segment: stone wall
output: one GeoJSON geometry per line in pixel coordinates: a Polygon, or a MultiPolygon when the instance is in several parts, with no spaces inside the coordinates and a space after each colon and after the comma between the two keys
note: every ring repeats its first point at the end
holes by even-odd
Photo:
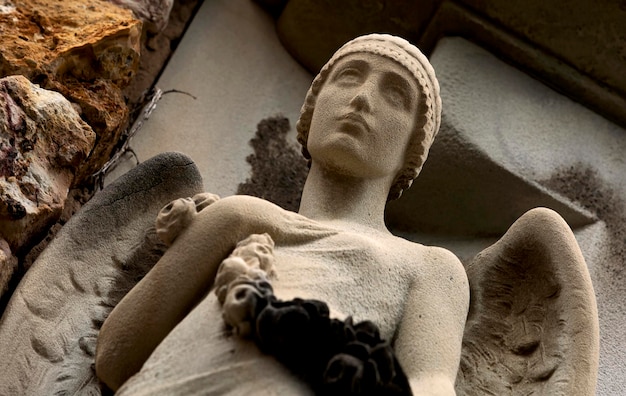
{"type": "Polygon", "coordinates": [[[3,255],[0,259],[0,307],[6,304],[5,292],[16,285],[18,280],[49,241],[78,208],[92,195],[99,180],[98,173],[127,136],[128,127],[168,58],[196,8],[198,0],[180,0],[174,8],[172,0],[154,1],[118,2],[129,10],[102,0],[61,2],[45,0],[31,0],[16,2],[9,0],[0,5],[0,205],[0,239],[3,255]]]}

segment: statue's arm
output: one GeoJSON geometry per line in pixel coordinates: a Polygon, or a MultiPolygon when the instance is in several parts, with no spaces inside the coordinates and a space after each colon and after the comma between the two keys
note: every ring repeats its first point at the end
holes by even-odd
{"type": "Polygon", "coordinates": [[[113,310],[103,325],[99,335],[96,353],[96,372],[99,378],[111,388],[117,390],[124,382],[138,371],[156,347],[206,293],[213,283],[217,269],[220,263],[232,250],[238,241],[251,233],[245,218],[246,207],[241,208],[236,200],[223,199],[211,205],[199,213],[188,227],[175,241],[149,273],[127,294],[113,310]]]}
{"type": "Polygon", "coordinates": [[[449,251],[439,248],[426,248],[427,252],[422,260],[425,264],[421,267],[420,272],[411,284],[406,304],[395,345],[396,354],[408,378],[414,395],[455,395],[454,384],[460,360],[463,332],[469,305],[469,286],[465,271],[459,260],[449,251]]]}

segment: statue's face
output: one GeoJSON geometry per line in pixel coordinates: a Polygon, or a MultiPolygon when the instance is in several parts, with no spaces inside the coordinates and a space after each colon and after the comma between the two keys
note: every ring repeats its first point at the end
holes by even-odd
{"type": "Polygon", "coordinates": [[[401,65],[389,59],[369,53],[355,53],[340,59],[333,67],[317,98],[311,122],[307,145],[312,160],[350,176],[370,178],[395,177],[404,165],[406,149],[415,126],[419,92],[417,84],[412,75],[401,65]]]}

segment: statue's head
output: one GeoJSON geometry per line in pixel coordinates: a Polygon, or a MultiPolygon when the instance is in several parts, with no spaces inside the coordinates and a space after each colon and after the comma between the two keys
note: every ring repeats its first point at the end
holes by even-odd
{"type": "Polygon", "coordinates": [[[336,65],[341,64],[345,58],[366,58],[375,56],[384,58],[386,62],[390,61],[403,70],[413,79],[416,87],[417,97],[411,100],[409,110],[414,117],[407,146],[404,152],[404,164],[397,174],[391,187],[388,196],[389,200],[399,198],[404,190],[408,188],[419,173],[426,159],[430,147],[439,129],[441,117],[441,99],[439,93],[439,87],[434,71],[427,58],[414,46],[402,38],[384,34],[371,34],[356,38],[341,47],[324,66],[314,80],[308,92],[301,110],[300,118],[297,124],[298,140],[302,145],[302,152],[307,159],[311,159],[308,146],[309,135],[318,97],[334,70],[336,65]]]}

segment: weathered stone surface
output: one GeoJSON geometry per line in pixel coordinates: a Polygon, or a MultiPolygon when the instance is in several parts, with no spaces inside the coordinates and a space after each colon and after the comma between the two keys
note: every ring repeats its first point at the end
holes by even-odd
{"type": "Polygon", "coordinates": [[[626,52],[623,45],[626,40],[626,5],[619,1],[590,2],[585,0],[566,0],[558,2],[547,2],[539,0],[459,0],[468,6],[509,29],[527,40],[544,48],[565,63],[573,65],[580,71],[623,95],[626,95],[626,75],[623,71],[626,64],[626,52]]]}
{"type": "Polygon", "coordinates": [[[134,15],[139,19],[143,21],[149,31],[157,32],[165,29],[168,23],[170,13],[174,4],[174,0],[108,0],[112,3],[133,11],[134,15]]]}
{"type": "Polygon", "coordinates": [[[202,181],[197,169],[188,157],[175,153],[166,153],[145,162],[97,194],[66,224],[25,275],[9,302],[0,322],[0,395],[101,394],[101,389],[92,369],[96,341],[102,322],[116,304],[159,258],[165,249],[158,242],[153,221],[163,205],[181,196],[190,196],[202,191],[202,181]]]}
{"type": "Polygon", "coordinates": [[[237,194],[256,196],[265,199],[291,211],[297,211],[300,205],[301,192],[305,182],[308,171],[307,162],[300,152],[300,147],[286,140],[286,136],[290,127],[288,118],[282,117],[272,117],[259,122],[255,136],[250,143],[254,150],[254,154],[249,155],[246,159],[251,166],[251,174],[245,183],[241,183],[238,188],[237,194]]]}
{"type": "Polygon", "coordinates": [[[35,237],[46,229],[61,213],[68,190],[73,181],[76,170],[90,154],[95,142],[95,135],[91,128],[82,120],[73,107],[61,94],[45,90],[30,83],[24,76],[13,76],[0,79],[0,234],[10,245],[14,252],[26,246],[35,237]]]}
{"type": "Polygon", "coordinates": [[[97,78],[94,82],[86,83],[74,80],[65,80],[64,82],[48,81],[47,86],[51,89],[56,90],[78,105],[82,115],[97,135],[96,144],[87,161],[82,164],[76,175],[76,183],[83,181],[96,172],[107,162],[113,150],[129,119],[129,111],[120,88],[109,81],[97,78]]]}
{"type": "Polygon", "coordinates": [[[128,100],[129,104],[143,103],[147,93],[153,85],[171,56],[178,46],[180,42],[188,24],[194,16],[201,0],[176,0],[173,5],[166,27],[161,31],[157,33],[153,33],[148,30],[144,40],[142,42],[140,66],[133,80],[124,90],[124,95],[128,100]]]}
{"type": "Polygon", "coordinates": [[[141,22],[132,18],[131,12],[102,1],[75,0],[67,2],[44,0],[25,0],[14,3],[10,0],[2,8],[0,14],[0,46],[3,50],[0,56],[0,75],[21,74],[33,79],[40,74],[55,76],[60,79],[71,76],[78,80],[85,81],[101,78],[110,80],[117,83],[127,83],[134,73],[138,65],[141,22]]]}
{"type": "MultiPolygon", "coordinates": [[[[133,139],[132,146],[140,159],[149,158],[162,151],[180,151],[190,156],[198,166],[207,185],[207,190],[224,197],[236,193],[239,184],[249,176],[250,166],[245,159],[252,151],[249,142],[259,121],[273,115],[282,114],[294,122],[299,115],[301,104],[312,77],[287,54],[277,38],[273,21],[258,5],[249,0],[215,0],[203,2],[157,84],[164,91],[175,89],[189,93],[197,98],[178,93],[164,94],[156,109],[133,139]],[[254,95],[250,95],[253,86],[254,95]]],[[[128,155],[128,161],[111,173],[109,181],[135,165],[134,159],[128,155]]],[[[295,132],[291,132],[286,139],[295,142],[295,132]]]]}
{"type": "Polygon", "coordinates": [[[0,238],[0,298],[6,293],[8,288],[8,284],[18,264],[18,261],[16,257],[12,255],[12,253],[8,244],[5,240],[0,238]]]}
{"type": "Polygon", "coordinates": [[[81,0],[60,2],[51,0],[27,0],[18,2],[5,1],[0,12],[0,77],[16,74],[21,74],[44,88],[59,91],[71,101],[79,104],[83,117],[97,134],[97,146],[90,157],[82,165],[76,181],[81,181],[97,170],[108,160],[110,152],[128,120],[128,111],[121,91],[131,80],[138,67],[140,50],[141,22],[133,18],[130,11],[99,0],[93,1],[81,0]]]}

